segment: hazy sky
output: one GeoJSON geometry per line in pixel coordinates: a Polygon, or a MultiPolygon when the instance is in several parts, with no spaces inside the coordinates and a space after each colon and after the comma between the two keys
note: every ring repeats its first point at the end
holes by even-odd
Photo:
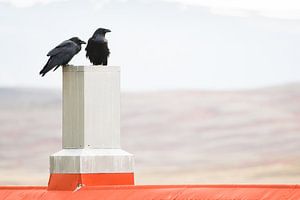
{"type": "MultiPolygon", "coordinates": [[[[49,73],[43,78],[39,77],[38,73],[47,60],[46,54],[52,48],[64,40],[75,35],[86,41],[98,27],[104,27],[113,30],[107,36],[111,53],[108,64],[121,66],[122,82],[122,88],[126,90],[187,89],[235,89],[259,87],[300,81],[300,3],[294,0],[168,0],[0,0],[0,87],[8,86],[13,87],[43,87],[58,88],[61,84],[61,72],[49,73]]],[[[69,63],[79,65],[89,65],[83,50],[69,63]]]]}

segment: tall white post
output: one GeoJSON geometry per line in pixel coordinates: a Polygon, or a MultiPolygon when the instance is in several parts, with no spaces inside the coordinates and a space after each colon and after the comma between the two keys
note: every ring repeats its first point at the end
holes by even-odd
{"type": "Polygon", "coordinates": [[[67,181],[72,177],[71,185],[68,189],[73,189],[79,185],[90,185],[133,184],[133,156],[120,148],[120,67],[88,66],[67,66],[63,68],[63,123],[62,150],[50,156],[50,174],[49,189],[66,189],[65,185],[61,185],[61,180],[67,181]],[[80,181],[74,181],[75,179],[80,181]]]}

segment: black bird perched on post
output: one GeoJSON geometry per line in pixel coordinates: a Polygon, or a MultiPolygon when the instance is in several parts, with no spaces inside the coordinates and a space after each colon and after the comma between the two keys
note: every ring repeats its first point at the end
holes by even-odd
{"type": "Polygon", "coordinates": [[[59,66],[68,64],[68,63],[73,57],[75,55],[81,50],[81,44],[86,44],[85,42],[81,40],[77,37],[73,37],[63,42],[50,51],[47,55],[47,56],[51,56],[50,57],[43,69],[40,71],[40,75],[43,76],[49,71],[53,69],[54,67],[54,72],[59,66]]]}
{"type": "Polygon", "coordinates": [[[105,35],[108,32],[112,32],[108,29],[100,28],[96,30],[93,35],[88,41],[88,43],[85,50],[86,50],[86,57],[89,58],[90,62],[94,64],[92,65],[107,65],[107,59],[110,53],[105,35]]]}

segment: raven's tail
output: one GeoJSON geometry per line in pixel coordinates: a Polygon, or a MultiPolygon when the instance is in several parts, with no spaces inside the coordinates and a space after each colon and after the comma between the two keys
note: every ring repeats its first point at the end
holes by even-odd
{"type": "Polygon", "coordinates": [[[53,68],[51,65],[51,60],[52,60],[50,57],[49,59],[43,68],[39,73],[42,77],[53,68]]]}
{"type": "Polygon", "coordinates": [[[46,74],[42,69],[39,73],[42,77],[46,74]]]}

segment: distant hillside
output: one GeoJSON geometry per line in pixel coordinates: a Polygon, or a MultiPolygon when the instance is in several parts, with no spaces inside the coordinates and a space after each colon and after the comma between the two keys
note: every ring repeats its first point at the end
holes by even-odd
{"type": "MultiPolygon", "coordinates": [[[[290,85],[243,91],[214,92],[206,91],[189,91],[126,93],[122,95],[122,148],[134,154],[136,161],[136,175],[137,183],[149,184],[202,183],[298,183],[300,178],[300,85],[295,83],[290,85]]],[[[47,184],[48,176],[48,156],[61,149],[61,91],[21,89],[0,89],[0,184],[47,184]]]]}

